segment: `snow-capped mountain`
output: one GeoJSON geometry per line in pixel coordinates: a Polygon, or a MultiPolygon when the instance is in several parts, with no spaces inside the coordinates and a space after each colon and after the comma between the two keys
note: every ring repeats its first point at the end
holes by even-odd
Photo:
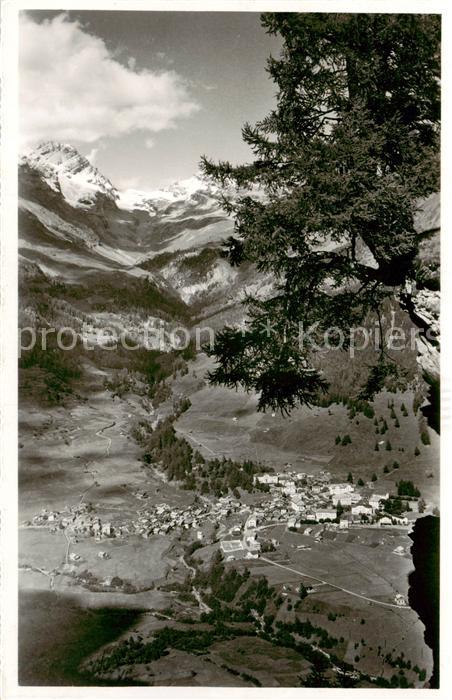
{"type": "MultiPolygon", "coordinates": [[[[78,284],[87,275],[111,275],[118,281],[118,275],[139,278],[158,277],[166,289],[169,284],[184,304],[196,305],[200,313],[222,313],[224,305],[239,304],[244,292],[254,286],[266,288],[267,280],[261,278],[252,266],[245,267],[238,275],[221,256],[221,243],[233,233],[233,221],[221,207],[218,187],[199,174],[161,189],[146,192],[134,190],[120,191],[71,145],[48,142],[21,157],[19,172],[19,228],[20,252],[23,260],[37,264],[46,275],[63,279],[71,284],[78,284]]],[[[439,225],[439,197],[433,194],[421,207],[416,218],[418,232],[436,230],[439,225]]],[[[432,245],[429,238],[426,246],[431,253],[432,245]]]]}
{"type": "Polygon", "coordinates": [[[22,155],[20,159],[20,165],[28,166],[39,173],[41,177],[54,191],[62,194],[66,202],[76,208],[88,209],[94,207],[100,196],[105,197],[116,204],[119,209],[130,212],[137,211],[146,211],[150,216],[167,209],[172,205],[194,204],[205,209],[218,206],[217,200],[218,188],[199,173],[187,179],[176,182],[165,188],[147,191],[132,189],[120,191],[95,167],[71,145],[50,141],[44,143],[22,155]]]}
{"type": "Polygon", "coordinates": [[[41,268],[48,273],[67,276],[67,270],[86,267],[100,269],[113,264],[129,268],[159,252],[187,250],[212,244],[216,245],[232,233],[233,223],[221,208],[218,198],[218,188],[198,174],[162,189],[146,192],[134,190],[121,191],[70,144],[47,142],[23,155],[19,163],[20,248],[22,254],[28,259],[40,260],[41,268]]]}
{"type": "Polygon", "coordinates": [[[176,182],[165,188],[147,191],[129,189],[119,192],[119,197],[117,203],[118,207],[127,211],[142,210],[146,211],[152,215],[175,204],[182,203],[191,203],[207,207],[217,203],[217,199],[219,188],[204,178],[199,173],[190,178],[176,182]]]}
{"type": "Polygon", "coordinates": [[[64,198],[71,206],[79,208],[89,208],[94,206],[99,195],[103,195],[114,202],[119,198],[119,193],[109,180],[104,176],[83,156],[71,145],[51,141],[44,143],[24,154],[20,160],[20,165],[26,165],[39,172],[43,180],[56,192],[60,192],[64,198]]]}

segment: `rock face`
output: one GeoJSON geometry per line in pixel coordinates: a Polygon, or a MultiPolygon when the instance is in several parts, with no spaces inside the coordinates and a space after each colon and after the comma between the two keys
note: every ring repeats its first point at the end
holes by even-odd
{"type": "Polygon", "coordinates": [[[439,351],[440,337],[439,314],[440,316],[440,293],[436,291],[421,289],[412,293],[413,315],[414,319],[419,321],[419,326],[426,330],[420,337],[418,341],[418,361],[423,370],[427,375],[435,380],[439,381],[440,371],[440,355],[439,351]]]}
{"type": "Polygon", "coordinates": [[[436,193],[430,196],[420,205],[415,218],[415,227],[420,236],[418,257],[415,262],[415,277],[407,282],[401,296],[402,303],[419,329],[419,337],[417,341],[418,357],[418,362],[425,377],[429,383],[439,382],[440,374],[440,222],[440,195],[436,193]]]}

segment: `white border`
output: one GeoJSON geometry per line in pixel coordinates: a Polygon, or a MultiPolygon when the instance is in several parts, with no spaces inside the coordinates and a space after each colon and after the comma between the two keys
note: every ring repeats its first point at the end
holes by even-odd
{"type": "MultiPolygon", "coordinates": [[[[322,0],[318,1],[270,0],[111,0],[49,0],[45,2],[17,0],[2,0],[2,63],[1,224],[1,390],[2,468],[0,493],[2,497],[2,634],[3,698],[101,698],[204,699],[229,697],[236,699],[264,697],[281,700],[318,697],[347,698],[349,690],[265,688],[169,688],[157,687],[129,688],[25,687],[17,685],[17,496],[17,134],[18,112],[17,97],[18,13],[22,10],[41,10],[210,11],[225,11],[379,12],[440,13],[443,17],[442,53],[443,69],[442,192],[447,193],[450,186],[447,167],[452,155],[450,126],[452,117],[450,94],[452,62],[452,35],[451,14],[446,0],[442,2],[423,0],[374,0],[362,1],[322,0]]],[[[452,604],[447,600],[451,580],[451,559],[448,549],[451,518],[448,494],[452,494],[452,481],[447,457],[452,454],[452,360],[451,345],[452,319],[452,278],[451,273],[452,245],[446,236],[447,223],[451,221],[452,198],[446,194],[442,200],[442,387],[441,396],[443,408],[441,446],[441,582],[442,588],[440,690],[411,690],[357,689],[351,693],[357,697],[390,698],[421,696],[433,698],[450,696],[452,689],[449,656],[452,645],[452,604]]]]}

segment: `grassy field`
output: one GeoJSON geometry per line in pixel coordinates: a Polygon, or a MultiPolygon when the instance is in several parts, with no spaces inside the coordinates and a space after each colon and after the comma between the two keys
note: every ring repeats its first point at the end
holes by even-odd
{"type": "Polygon", "coordinates": [[[258,679],[264,687],[295,687],[298,683],[298,677],[305,674],[309,669],[310,665],[301,654],[292,649],[276,646],[264,640],[253,637],[241,637],[231,641],[218,642],[210,649],[210,656],[218,664],[225,665],[239,673],[245,673],[258,679]]]}
{"type": "MultiPolygon", "coordinates": [[[[360,670],[371,675],[392,675],[394,670],[383,658],[389,651],[395,659],[402,650],[412,664],[426,669],[428,677],[432,667],[432,656],[423,639],[424,628],[414,610],[384,607],[326,585],[319,585],[311,579],[260,561],[252,565],[252,576],[264,575],[272,585],[281,586],[288,603],[295,603],[298,598],[297,592],[300,581],[313,588],[298,612],[298,616],[324,628],[334,637],[345,639],[336,652],[345,660],[354,664],[360,670]]],[[[272,535],[282,541],[278,552],[266,557],[292,568],[364,596],[385,602],[393,602],[395,593],[408,594],[408,575],[413,566],[410,554],[411,539],[402,531],[365,529],[339,533],[332,539],[316,543],[312,538],[275,528],[272,535]],[[397,556],[393,550],[398,546],[404,546],[406,556],[397,556]],[[310,544],[312,550],[296,550],[298,543],[310,544]]],[[[285,607],[280,613],[282,619],[293,619],[294,612],[285,607]]]]}

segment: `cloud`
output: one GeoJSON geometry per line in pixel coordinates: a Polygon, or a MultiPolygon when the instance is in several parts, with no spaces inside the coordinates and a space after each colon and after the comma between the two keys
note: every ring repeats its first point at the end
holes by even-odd
{"type": "Polygon", "coordinates": [[[117,60],[101,38],[88,33],[80,22],[71,20],[67,14],[61,14],[51,19],[38,23],[22,12],[20,27],[20,121],[21,139],[25,144],[48,139],[92,143],[105,136],[115,137],[138,131],[153,133],[175,127],[178,120],[193,115],[200,106],[193,100],[183,79],[174,71],[136,70],[136,60],[130,56],[126,66],[117,60]]]}
{"type": "Polygon", "coordinates": [[[95,164],[99,150],[99,148],[93,147],[86,155],[86,159],[92,164],[90,165],[95,165],[95,164]]]}
{"type": "Polygon", "coordinates": [[[148,149],[150,149],[154,147],[155,143],[154,139],[150,138],[146,138],[145,141],[145,147],[148,149]]]}

